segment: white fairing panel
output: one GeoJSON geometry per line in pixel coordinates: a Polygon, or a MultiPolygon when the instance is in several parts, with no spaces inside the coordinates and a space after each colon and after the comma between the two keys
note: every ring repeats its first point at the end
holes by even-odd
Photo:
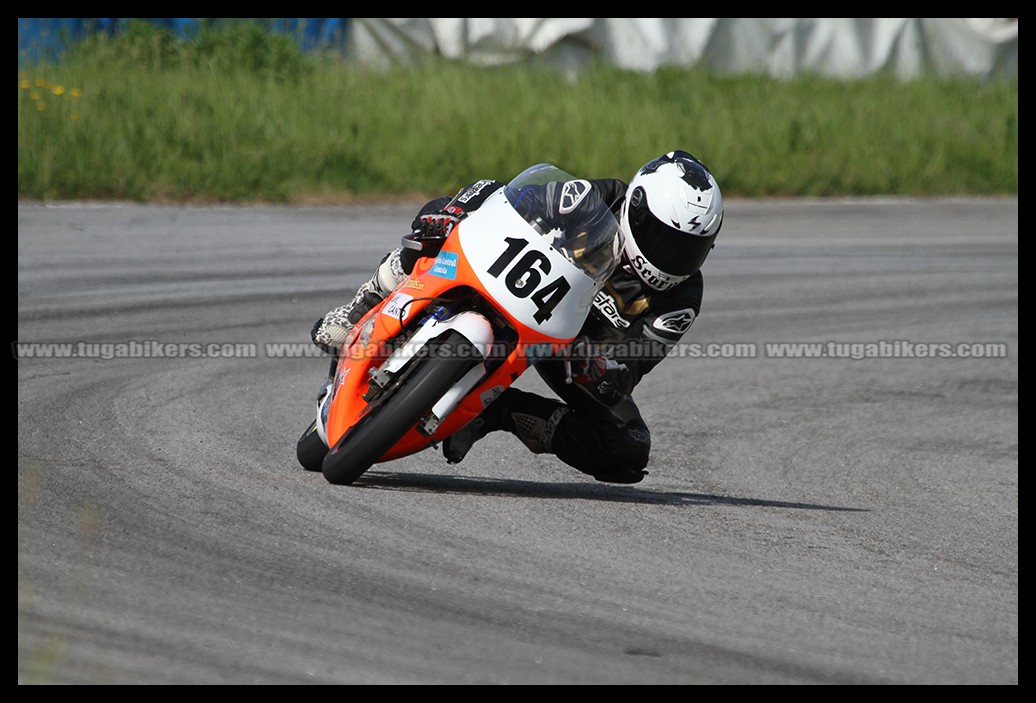
{"type": "Polygon", "coordinates": [[[462,221],[459,231],[461,248],[484,288],[499,304],[524,325],[550,337],[567,340],[577,335],[585,319],[588,305],[599,288],[598,284],[574,265],[514,211],[501,190],[486,200],[475,215],[462,221]]]}

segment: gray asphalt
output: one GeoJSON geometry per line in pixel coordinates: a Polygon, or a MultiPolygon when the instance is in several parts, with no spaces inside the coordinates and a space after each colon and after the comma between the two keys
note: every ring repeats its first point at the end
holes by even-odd
{"type": "MultiPolygon", "coordinates": [[[[511,435],[491,434],[457,466],[432,451],[374,467],[354,486],[337,487],[297,466],[293,447],[308,418],[327,360],[304,354],[311,322],[352,293],[407,228],[416,204],[332,208],[164,207],[94,204],[18,205],[18,398],[18,681],[26,684],[1018,684],[1018,200],[880,200],[731,201],[717,247],[705,265],[705,304],[682,349],[647,376],[635,394],[652,429],[650,476],[635,487],[600,484],[546,455],[531,455],[511,435]]],[[[540,380],[526,376],[518,385],[543,390],[540,380]]]]}

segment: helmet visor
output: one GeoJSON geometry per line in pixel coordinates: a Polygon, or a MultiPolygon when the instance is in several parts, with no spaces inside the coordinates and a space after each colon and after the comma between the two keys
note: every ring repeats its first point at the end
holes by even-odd
{"type": "Polygon", "coordinates": [[[657,219],[649,210],[646,199],[642,196],[635,204],[631,203],[627,212],[630,232],[640,253],[657,269],[673,277],[685,277],[699,270],[713,246],[719,227],[707,235],[701,235],[684,232],[657,219]]]}

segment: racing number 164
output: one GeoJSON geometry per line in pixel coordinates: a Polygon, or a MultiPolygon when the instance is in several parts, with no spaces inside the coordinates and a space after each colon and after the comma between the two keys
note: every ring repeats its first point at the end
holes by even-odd
{"type": "Polygon", "coordinates": [[[507,248],[489,268],[487,273],[497,278],[506,271],[504,282],[508,290],[518,298],[528,298],[535,303],[537,311],[533,316],[537,323],[542,323],[550,318],[553,310],[572,287],[564,276],[560,276],[542,286],[538,287],[544,276],[550,273],[551,267],[550,261],[542,252],[534,250],[527,252],[515,262],[516,257],[530,244],[527,240],[520,238],[506,238],[507,248]]]}

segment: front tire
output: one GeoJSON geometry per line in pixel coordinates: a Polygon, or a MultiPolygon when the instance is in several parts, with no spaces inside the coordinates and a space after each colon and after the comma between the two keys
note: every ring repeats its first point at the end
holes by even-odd
{"type": "Polygon", "coordinates": [[[399,386],[391,391],[391,395],[347,432],[325,456],[322,463],[323,474],[330,483],[338,485],[351,484],[374,464],[414,427],[439,399],[474,367],[481,362],[481,357],[464,336],[454,330],[450,330],[440,337],[430,342],[426,348],[427,353],[414,360],[415,367],[399,386]]]}

